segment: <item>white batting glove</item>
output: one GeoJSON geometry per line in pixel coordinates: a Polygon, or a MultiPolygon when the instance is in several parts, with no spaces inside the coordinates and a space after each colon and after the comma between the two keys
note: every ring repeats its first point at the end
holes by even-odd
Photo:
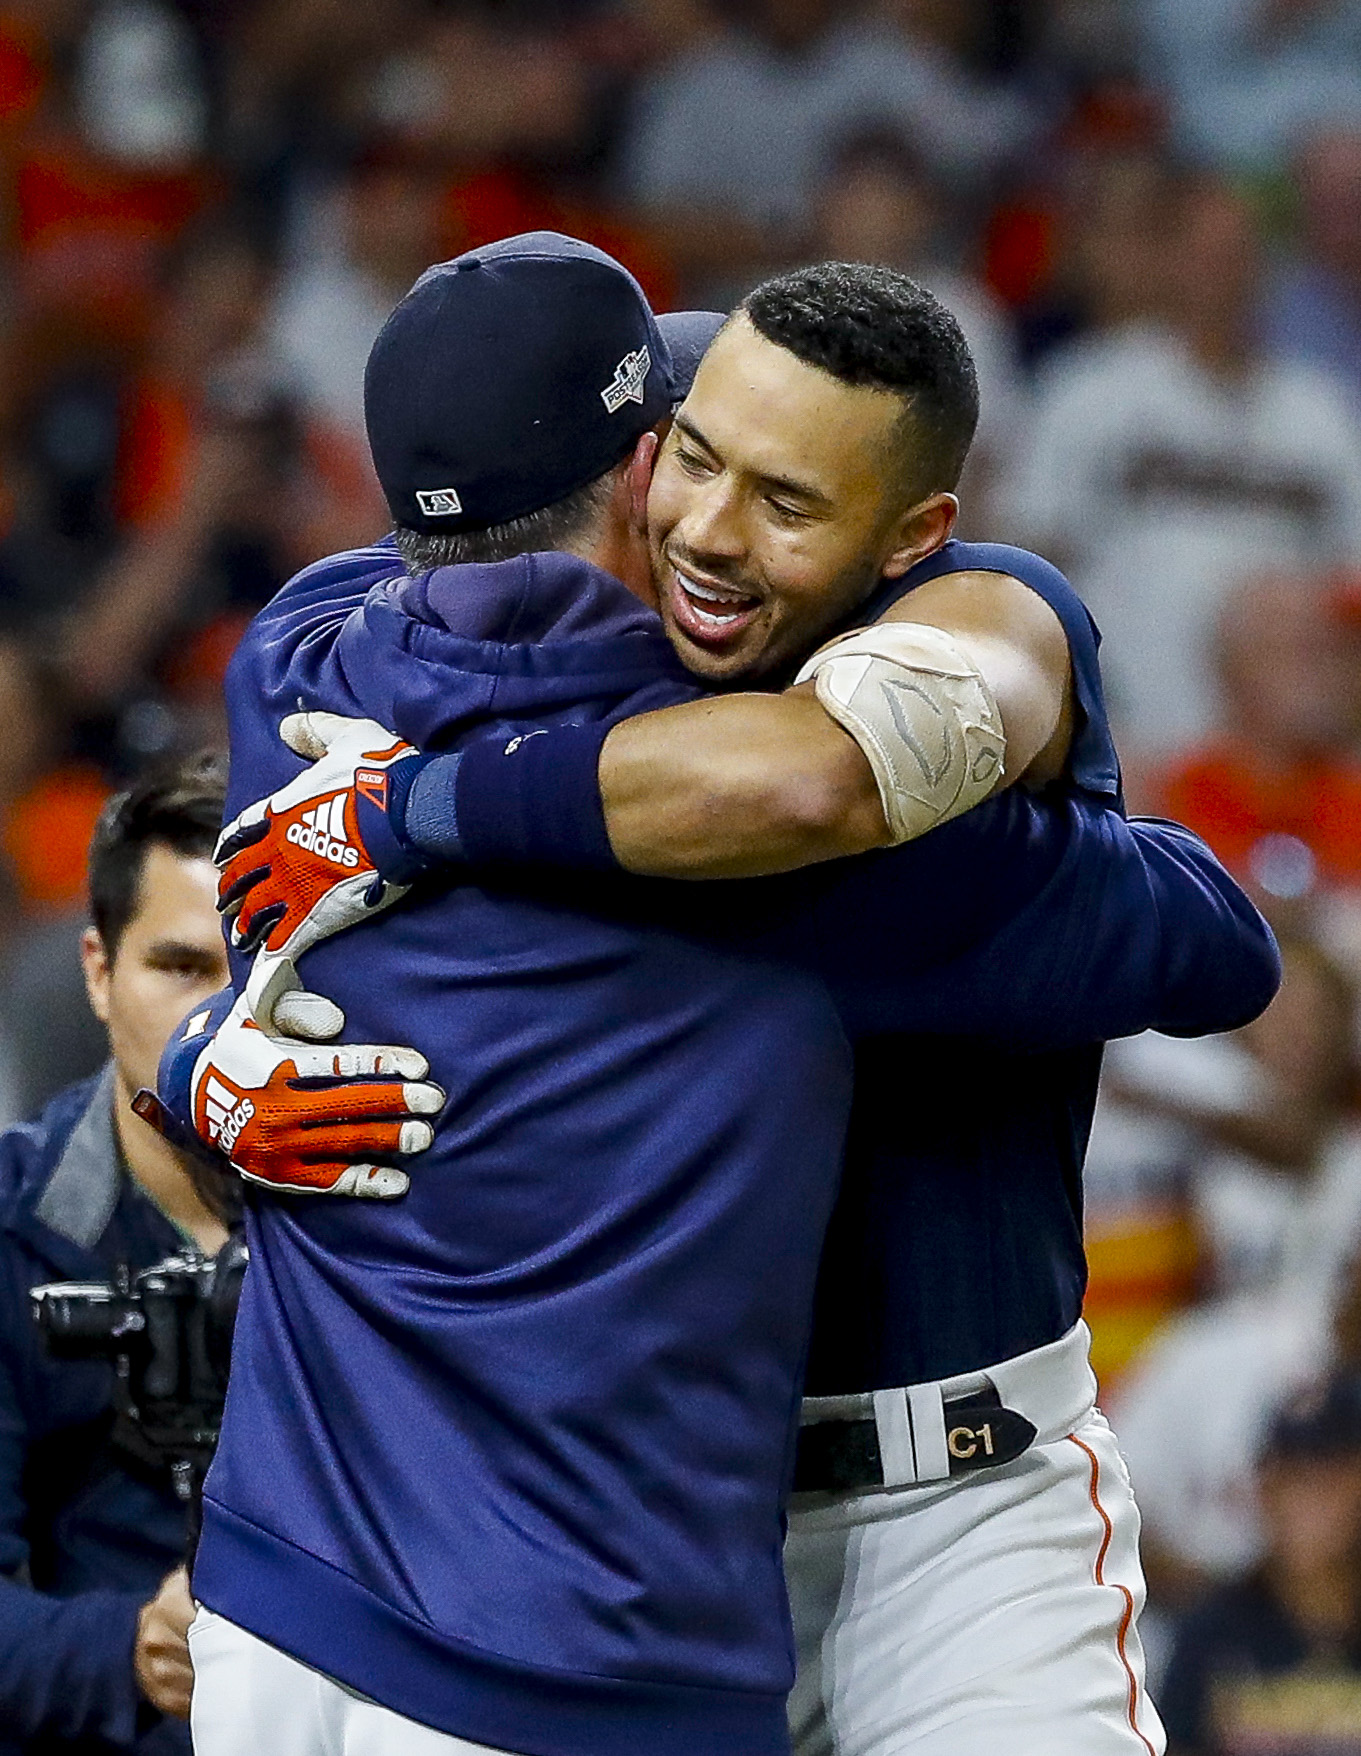
{"type": "Polygon", "coordinates": [[[388,822],[388,807],[395,794],[404,800],[412,780],[429,759],[376,722],[317,711],[287,716],[279,728],[282,739],[296,753],[313,759],[312,766],[274,794],[246,808],[224,830],[214,853],[220,872],[218,907],[231,924],[231,941],[238,950],[257,952],[246,989],[252,1015],[264,1027],[275,1023],[274,1006],[280,995],[298,985],[293,962],[316,943],[373,917],[398,901],[427,863],[397,839],[388,822]]]}

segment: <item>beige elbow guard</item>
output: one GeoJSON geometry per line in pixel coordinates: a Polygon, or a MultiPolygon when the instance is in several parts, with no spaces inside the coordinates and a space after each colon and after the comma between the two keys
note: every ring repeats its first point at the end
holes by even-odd
{"type": "Polygon", "coordinates": [[[795,682],[815,679],[817,695],[825,710],[856,740],[871,765],[894,843],[905,842],[974,807],[994,789],[1004,765],[1005,739],[995,697],[981,674],[951,634],[926,624],[888,622],[850,633],[816,652],[802,668],[795,682]]]}

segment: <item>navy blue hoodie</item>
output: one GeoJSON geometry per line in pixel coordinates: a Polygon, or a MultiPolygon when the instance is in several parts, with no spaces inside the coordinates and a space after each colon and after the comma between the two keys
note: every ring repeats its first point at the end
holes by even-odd
{"type": "MultiPolygon", "coordinates": [[[[396,1711],[461,1737],[535,1756],[712,1756],[783,1751],[792,1657],[780,1565],[781,1513],[821,1241],[835,1190],[848,1107],[857,994],[871,986],[897,1027],[1030,1029],[1095,1037],[1158,1022],[1207,1029],[1248,1015],[1274,985],[1274,949],[1255,913],[1192,836],[1130,825],[1103,806],[1070,799],[1052,810],[1010,793],[927,842],[789,883],[701,887],[548,875],[413,895],[376,927],[326,943],[304,959],[303,977],[345,1007],[349,1040],[415,1042],[450,1099],[400,1204],[257,1198],[249,1217],[251,1252],[222,1444],[210,1478],[194,1588],[211,1608],[396,1711]],[[1077,894],[1088,902],[1094,930],[1064,950],[1065,993],[1046,1002],[1057,946],[1044,921],[1077,894]],[[1161,919],[1169,894],[1203,917],[1199,963],[1168,954],[1161,919]],[[1010,921],[1018,978],[1001,993],[988,958],[956,955],[1010,921]],[[900,930],[913,884],[942,890],[932,935],[900,930]],[[871,910],[891,928],[870,964],[862,945],[871,910]]],[[[256,620],[229,674],[233,812],[299,772],[276,728],[299,705],[373,717],[428,749],[478,734],[638,711],[695,694],[650,615],[607,576],[560,554],[405,579],[389,544],[309,568],[256,620]]],[[[198,1037],[168,1056],[166,1092],[179,1097],[198,1037]]]]}

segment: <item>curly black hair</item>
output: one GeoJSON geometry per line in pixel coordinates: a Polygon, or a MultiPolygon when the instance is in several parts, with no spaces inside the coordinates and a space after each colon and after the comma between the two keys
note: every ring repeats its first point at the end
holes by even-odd
{"type": "Polygon", "coordinates": [[[739,306],[758,333],[803,361],[849,384],[899,393],[905,403],[900,438],[905,488],[913,499],[956,487],[978,422],[978,389],[973,359],[957,320],[931,293],[903,273],[877,265],[824,261],[761,282],[739,306]]]}

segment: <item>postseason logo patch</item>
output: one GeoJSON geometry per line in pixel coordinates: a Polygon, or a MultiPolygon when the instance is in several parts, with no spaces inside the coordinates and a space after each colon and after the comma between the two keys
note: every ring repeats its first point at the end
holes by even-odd
{"type": "Polygon", "coordinates": [[[612,381],[599,393],[610,416],[616,413],[628,402],[634,402],[641,406],[644,400],[644,387],[651,364],[650,351],[646,346],[626,355],[616,366],[612,381]]]}
{"type": "Polygon", "coordinates": [[[415,496],[421,512],[428,517],[454,516],[461,514],[463,509],[459,495],[452,487],[434,490],[416,490],[415,496]]]}

